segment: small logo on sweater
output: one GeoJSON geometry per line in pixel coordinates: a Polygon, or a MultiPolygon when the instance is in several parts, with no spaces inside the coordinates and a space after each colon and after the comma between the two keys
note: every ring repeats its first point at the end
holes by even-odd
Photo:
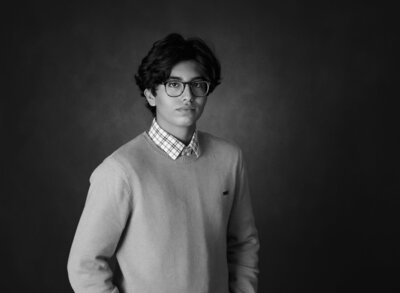
{"type": "Polygon", "coordinates": [[[226,191],[223,191],[222,195],[225,196],[227,196],[229,194],[229,190],[224,190],[226,191]]]}

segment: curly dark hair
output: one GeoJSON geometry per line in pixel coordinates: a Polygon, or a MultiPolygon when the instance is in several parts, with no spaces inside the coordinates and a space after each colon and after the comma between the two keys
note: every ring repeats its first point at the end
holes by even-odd
{"type": "MultiPolygon", "coordinates": [[[[147,56],[143,58],[141,63],[135,76],[136,83],[141,91],[141,96],[145,97],[144,92],[145,89],[150,89],[153,95],[156,95],[156,87],[166,81],[169,77],[173,67],[180,62],[192,60],[198,63],[200,72],[204,78],[210,82],[209,94],[221,83],[221,68],[220,63],[213,52],[203,40],[196,37],[184,39],[180,34],[173,33],[168,35],[164,38],[154,43],[147,56]]],[[[154,117],[157,110],[146,101],[146,106],[152,113],[154,117]]]]}

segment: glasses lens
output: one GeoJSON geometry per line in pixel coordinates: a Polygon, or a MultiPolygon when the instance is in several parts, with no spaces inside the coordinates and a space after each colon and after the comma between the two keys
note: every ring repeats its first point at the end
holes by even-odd
{"type": "Polygon", "coordinates": [[[190,88],[194,96],[201,97],[206,96],[208,92],[209,86],[209,84],[205,81],[195,81],[190,83],[190,88]]]}
{"type": "MultiPolygon", "coordinates": [[[[191,93],[196,97],[203,97],[207,95],[209,90],[209,83],[206,81],[192,81],[194,82],[187,83],[189,84],[191,93]]],[[[173,97],[177,97],[181,95],[183,93],[185,86],[186,83],[180,82],[182,81],[175,81],[171,80],[166,82],[165,85],[166,92],[169,96],[173,97]]]]}
{"type": "Polygon", "coordinates": [[[182,94],[184,86],[182,82],[174,81],[169,81],[165,83],[165,88],[168,95],[172,97],[176,97],[182,94]]]}

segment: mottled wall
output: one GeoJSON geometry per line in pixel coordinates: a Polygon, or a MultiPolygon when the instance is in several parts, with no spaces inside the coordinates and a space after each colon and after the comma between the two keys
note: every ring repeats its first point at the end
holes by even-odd
{"type": "Polygon", "coordinates": [[[6,227],[1,241],[6,260],[7,277],[2,286],[13,292],[71,292],[67,278],[66,265],[69,249],[85,200],[90,172],[113,150],[148,128],[151,118],[134,83],[133,76],[139,63],[154,41],[171,32],[179,32],[186,36],[201,36],[213,46],[222,63],[223,83],[210,97],[199,128],[234,141],[243,148],[248,164],[254,207],[262,244],[260,254],[260,292],[340,292],[370,288],[391,288],[399,264],[393,260],[399,251],[393,246],[396,208],[382,200],[377,191],[378,162],[377,137],[379,133],[377,122],[379,99],[392,75],[385,63],[394,52],[390,43],[398,38],[393,32],[389,10],[384,7],[350,4],[343,5],[287,1],[259,4],[248,1],[159,2],[151,1],[101,1],[88,5],[77,2],[20,3],[5,8],[5,62],[7,70],[3,92],[6,102],[2,112],[7,129],[2,160],[8,163],[2,171],[6,180],[2,187],[1,216],[6,227]]]}

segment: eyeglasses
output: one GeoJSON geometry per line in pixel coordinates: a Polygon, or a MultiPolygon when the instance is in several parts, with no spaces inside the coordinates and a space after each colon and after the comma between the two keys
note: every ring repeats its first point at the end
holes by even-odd
{"type": "Polygon", "coordinates": [[[166,92],[168,96],[173,97],[177,97],[181,95],[184,91],[187,84],[188,84],[192,95],[196,97],[204,97],[208,94],[210,86],[210,82],[202,80],[197,80],[188,82],[184,82],[175,80],[170,80],[163,83],[166,92]]]}

